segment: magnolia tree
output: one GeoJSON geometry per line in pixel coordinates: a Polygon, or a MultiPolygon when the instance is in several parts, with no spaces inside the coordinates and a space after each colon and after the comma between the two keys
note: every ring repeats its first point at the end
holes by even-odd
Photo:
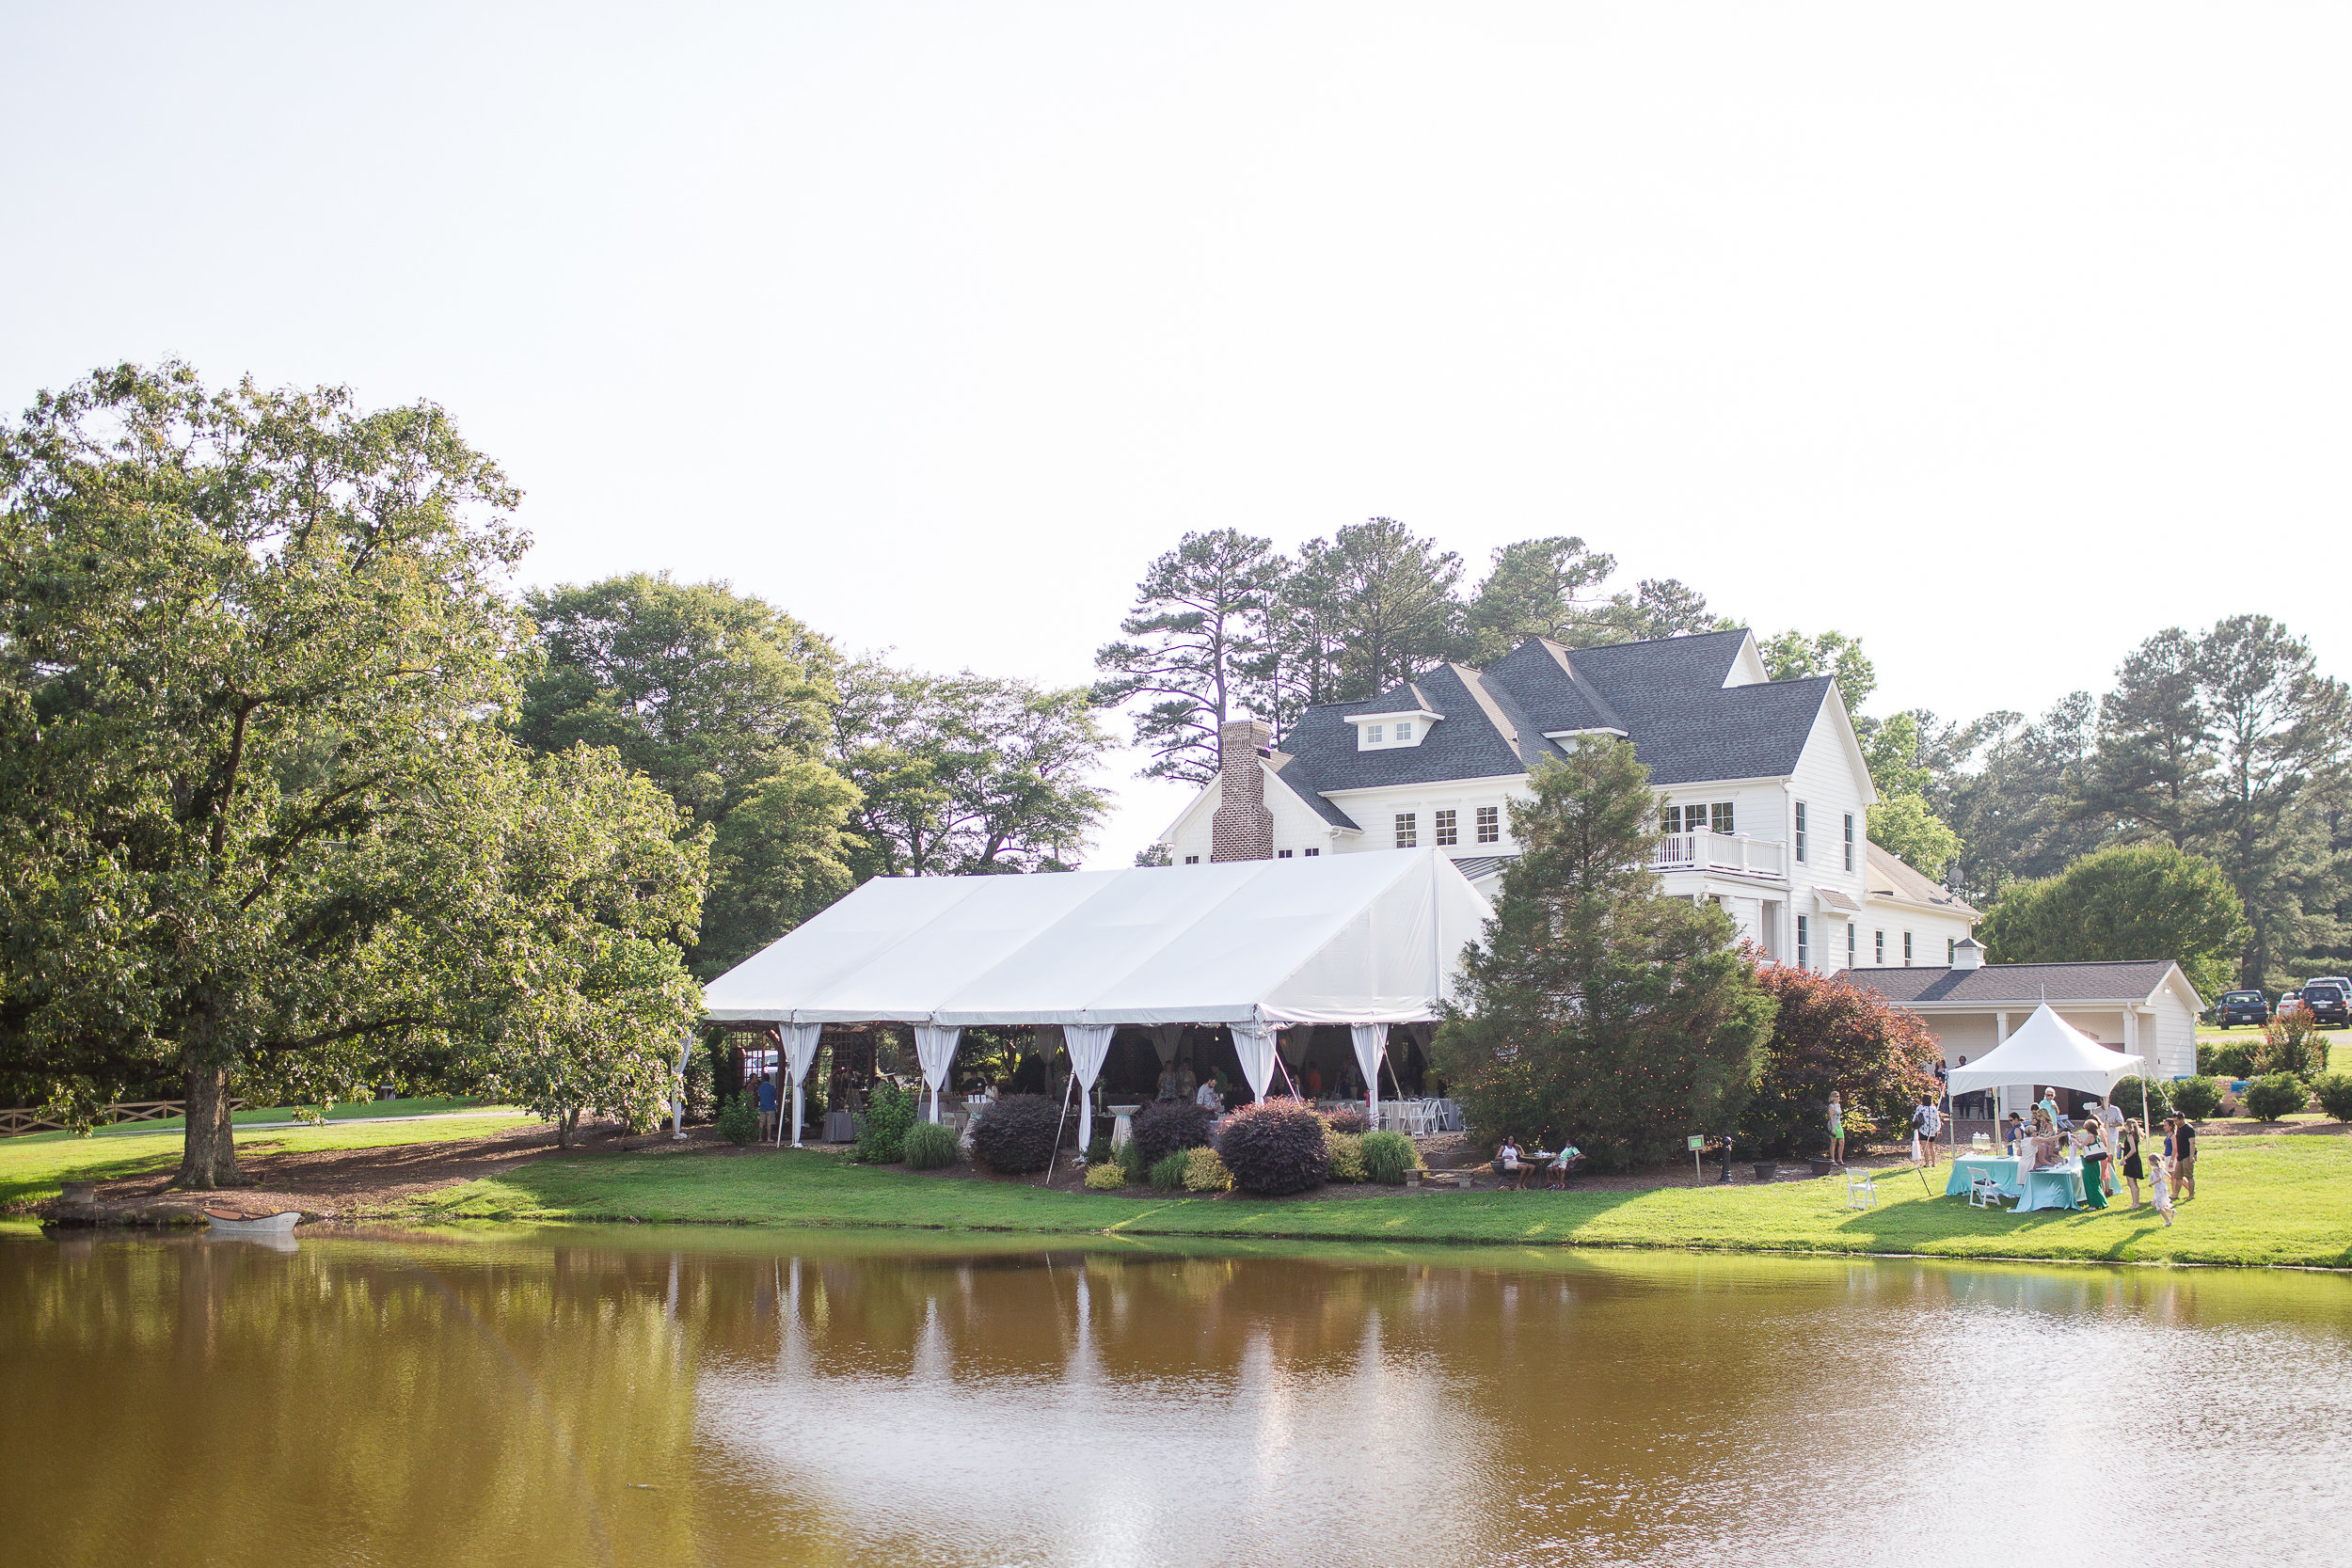
{"type": "Polygon", "coordinates": [[[1688,1133],[1726,1133],[1736,1126],[1759,1070],[1773,1009],[1719,907],[1661,896],[1650,863],[1658,803],[1629,743],[1605,742],[1581,746],[1565,761],[1534,771],[1531,800],[1512,805],[1513,832],[1523,854],[1507,867],[1486,935],[1465,952],[1463,994],[1435,1040],[1437,1061],[1476,1131],[1486,1137],[1572,1138],[1603,1168],[1654,1162],[1680,1148],[1688,1133]]]}
{"type": "MultiPolygon", "coordinates": [[[[708,850],[668,803],[631,779],[612,753],[585,749],[536,765],[505,733],[520,624],[500,588],[526,542],[511,523],[515,491],[432,404],[364,413],[342,391],[205,390],[184,367],[122,367],[45,396],[0,438],[0,1078],[15,1093],[85,1121],[125,1087],[176,1080],[188,1106],[180,1184],[199,1189],[237,1182],[230,1096],[326,1098],[385,1069],[445,1082],[517,1072],[540,1045],[611,1028],[638,1051],[684,1024],[683,979],[646,944],[691,942],[708,850]]],[[[548,1104],[617,1103],[568,1081],[548,1104]]]]}

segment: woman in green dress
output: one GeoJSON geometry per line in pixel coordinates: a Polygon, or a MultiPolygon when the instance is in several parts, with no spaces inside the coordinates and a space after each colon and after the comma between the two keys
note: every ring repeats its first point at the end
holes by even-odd
{"type": "Polygon", "coordinates": [[[1832,1163],[1842,1166],[1845,1142],[1842,1121],[1842,1105],[1839,1093],[1834,1089],[1828,1103],[1828,1128],[1831,1145],[1829,1158],[1832,1163]]]}
{"type": "Polygon", "coordinates": [[[2078,1146],[2082,1161],[2082,1180],[2086,1207],[2104,1210],[2107,1206],[2104,1179],[2104,1162],[2109,1157],[2103,1130],[2097,1121],[2087,1121],[2078,1132],[2078,1146]]]}

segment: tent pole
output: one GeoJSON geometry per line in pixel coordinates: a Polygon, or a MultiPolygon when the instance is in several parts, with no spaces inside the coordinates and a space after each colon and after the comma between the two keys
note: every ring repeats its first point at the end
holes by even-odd
{"type": "Polygon", "coordinates": [[[1072,1086],[1075,1078],[1074,1069],[1066,1081],[1065,1095],[1057,1123],[1056,1135],[1046,1166],[1042,1184],[1050,1186],[1055,1160],[1058,1159],[1059,1134],[1067,1117],[1072,1086]]]}

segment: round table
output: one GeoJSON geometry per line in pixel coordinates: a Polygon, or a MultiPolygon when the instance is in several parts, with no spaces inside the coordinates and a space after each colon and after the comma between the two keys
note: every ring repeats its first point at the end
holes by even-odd
{"type": "Polygon", "coordinates": [[[1140,1109],[1140,1103],[1111,1104],[1104,1107],[1116,1117],[1111,1136],[1111,1147],[1115,1150],[1133,1141],[1134,1133],[1131,1117],[1140,1109]]]}

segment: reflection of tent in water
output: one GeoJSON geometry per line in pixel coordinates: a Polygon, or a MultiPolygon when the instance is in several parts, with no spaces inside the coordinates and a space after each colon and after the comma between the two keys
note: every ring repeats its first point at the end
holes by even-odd
{"type": "MultiPolygon", "coordinates": [[[[1053,875],[875,879],[705,988],[706,1015],[716,1022],[768,1022],[780,1026],[791,1083],[803,1081],[825,1023],[911,1023],[934,1120],[961,1028],[1015,1025],[1058,1027],[1079,1087],[1092,1091],[1117,1026],[1148,1026],[1163,1061],[1172,1060],[1184,1025],[1224,1025],[1253,1096],[1263,1096],[1276,1076],[1278,1030],[1311,1025],[1349,1025],[1355,1057],[1374,1095],[1389,1025],[1433,1022],[1457,974],[1459,953],[1492,911],[1449,860],[1434,850],[1393,850],[1335,856],[1053,875]]],[[[1081,1143],[1090,1132],[1090,1105],[1082,1108],[1081,1143]]]]}

